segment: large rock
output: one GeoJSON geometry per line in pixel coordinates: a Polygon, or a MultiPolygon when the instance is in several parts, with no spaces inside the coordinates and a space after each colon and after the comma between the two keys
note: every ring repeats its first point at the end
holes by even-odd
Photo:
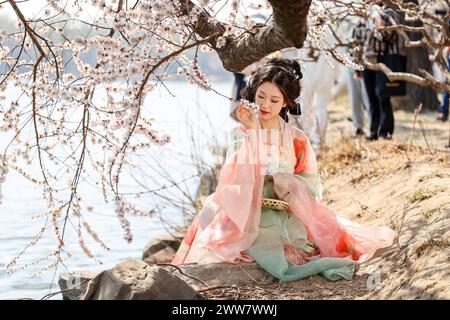
{"type": "Polygon", "coordinates": [[[78,272],[70,273],[64,272],[66,273],[60,273],[58,283],[62,293],[63,300],[78,300],[81,295],[85,292],[89,281],[96,277],[100,273],[97,271],[84,270],[78,272]]]}
{"type": "MultiPolygon", "coordinates": [[[[200,280],[204,282],[209,286],[220,285],[244,285],[253,283],[266,284],[274,281],[274,278],[258,265],[254,262],[250,263],[241,262],[238,264],[223,263],[205,264],[188,264],[179,266],[183,273],[200,280]]],[[[174,273],[198,290],[205,287],[200,281],[181,275],[180,276],[175,270],[174,273]]]]}
{"type": "Polygon", "coordinates": [[[116,265],[112,270],[107,270],[102,272],[90,281],[86,293],[80,298],[83,300],[158,300],[162,299],[169,300],[175,299],[180,300],[197,300],[203,298],[191,286],[181,279],[164,268],[153,265],[149,265],[143,261],[134,259],[130,259],[116,265]]]}
{"type": "Polygon", "coordinates": [[[143,260],[147,263],[151,264],[160,263],[170,263],[174,256],[177,250],[181,243],[181,238],[175,238],[169,235],[161,235],[156,237],[149,242],[144,249],[143,256],[143,260]]]}

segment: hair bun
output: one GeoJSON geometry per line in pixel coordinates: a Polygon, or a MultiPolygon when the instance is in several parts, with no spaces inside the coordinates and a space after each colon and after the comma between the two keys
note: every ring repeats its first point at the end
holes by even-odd
{"type": "Polygon", "coordinates": [[[301,115],[301,107],[300,103],[296,102],[294,106],[289,106],[289,113],[292,115],[301,115]]]}
{"type": "Polygon", "coordinates": [[[287,72],[293,74],[297,80],[301,80],[303,77],[303,75],[301,71],[301,67],[298,61],[294,59],[277,58],[273,58],[268,61],[267,61],[265,65],[271,65],[276,66],[282,68],[287,72]]]}

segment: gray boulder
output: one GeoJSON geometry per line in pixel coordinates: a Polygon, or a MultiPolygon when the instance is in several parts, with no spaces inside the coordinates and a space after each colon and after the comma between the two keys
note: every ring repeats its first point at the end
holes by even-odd
{"type": "Polygon", "coordinates": [[[60,274],[59,277],[58,283],[62,293],[63,300],[78,300],[81,295],[85,292],[89,281],[96,277],[100,273],[97,271],[84,270],[79,272],[69,273],[65,272],[60,274]]]}
{"type": "Polygon", "coordinates": [[[151,264],[160,263],[170,263],[174,256],[177,250],[181,243],[182,238],[175,238],[169,235],[161,235],[151,239],[144,249],[143,256],[143,260],[147,263],[151,264]]]}
{"type": "Polygon", "coordinates": [[[133,259],[129,259],[115,266],[113,269],[104,271],[97,275],[94,279],[90,281],[86,293],[80,298],[83,300],[158,300],[162,299],[169,300],[175,299],[180,300],[195,300],[202,299],[202,296],[198,293],[187,283],[178,277],[162,267],[154,265],[150,265],[141,260],[133,259]]]}

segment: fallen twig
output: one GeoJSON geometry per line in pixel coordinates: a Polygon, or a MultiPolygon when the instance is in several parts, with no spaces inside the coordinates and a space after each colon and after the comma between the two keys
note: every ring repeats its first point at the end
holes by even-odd
{"type": "Polygon", "coordinates": [[[412,129],[410,143],[409,147],[411,147],[413,142],[413,137],[414,137],[416,121],[419,113],[422,109],[422,103],[420,103],[416,109],[415,107],[414,114],[413,127],[412,129]]]}
{"type": "Polygon", "coordinates": [[[357,201],[352,198],[351,199],[355,204],[359,205],[361,212],[362,213],[364,213],[366,211],[370,214],[376,218],[378,218],[378,216],[370,210],[368,206],[361,203],[362,202],[357,201]]]}
{"type": "Polygon", "coordinates": [[[266,283],[260,283],[250,274],[243,268],[241,267],[243,266],[239,265],[240,269],[250,277],[258,286],[262,288],[263,285],[268,285],[272,284],[272,282],[266,283]]]}
{"type": "MultiPolygon", "coordinates": [[[[238,286],[236,285],[216,285],[214,286],[213,286],[197,290],[198,293],[201,293],[218,289],[222,289],[231,288],[235,289],[237,292],[237,294],[235,298],[234,296],[234,300],[238,300],[240,296],[240,290],[238,286]]],[[[224,290],[223,290],[220,296],[221,297],[223,296],[224,290]]]]}
{"type": "Polygon", "coordinates": [[[434,154],[431,149],[428,143],[428,140],[427,140],[424,128],[423,122],[420,119],[419,122],[419,126],[420,124],[422,134],[424,138],[429,151],[430,151],[431,156],[432,155],[434,154]]]}
{"type": "Polygon", "coordinates": [[[181,268],[175,265],[168,263],[158,263],[154,265],[161,266],[169,266],[174,268],[178,270],[180,273],[181,274],[189,278],[197,281],[201,283],[205,286],[208,287],[209,285],[205,282],[200,279],[197,278],[187,274],[181,270],[181,268]]]}

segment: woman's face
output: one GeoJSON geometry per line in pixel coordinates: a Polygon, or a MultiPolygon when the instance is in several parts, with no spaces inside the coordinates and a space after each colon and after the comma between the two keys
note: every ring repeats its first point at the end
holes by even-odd
{"type": "Polygon", "coordinates": [[[277,86],[270,82],[266,81],[261,84],[257,89],[255,96],[255,102],[260,108],[260,117],[265,120],[268,120],[278,116],[282,108],[285,104],[283,94],[277,86]]]}

